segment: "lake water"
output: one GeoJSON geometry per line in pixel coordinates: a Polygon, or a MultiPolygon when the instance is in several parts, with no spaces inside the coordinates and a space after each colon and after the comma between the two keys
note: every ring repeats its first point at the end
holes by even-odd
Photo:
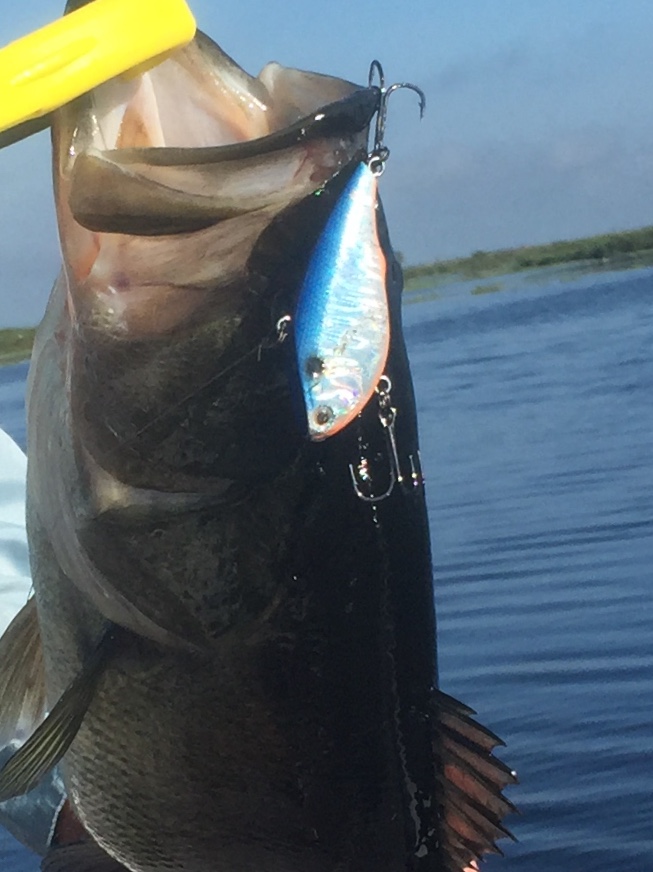
{"type": "MultiPolygon", "coordinates": [[[[520,843],[504,843],[506,859],[489,860],[485,868],[498,872],[645,872],[653,868],[653,370],[653,269],[582,277],[562,284],[552,273],[543,286],[512,277],[503,293],[476,295],[461,291],[405,307],[406,333],[413,360],[434,547],[442,688],[477,708],[480,719],[507,740],[504,758],[518,770],[522,784],[510,794],[523,813],[509,822],[520,843]]],[[[22,395],[26,366],[0,369],[0,424],[24,443],[22,395]]],[[[0,868],[16,872],[33,872],[39,865],[6,838],[0,841],[0,868]]]]}

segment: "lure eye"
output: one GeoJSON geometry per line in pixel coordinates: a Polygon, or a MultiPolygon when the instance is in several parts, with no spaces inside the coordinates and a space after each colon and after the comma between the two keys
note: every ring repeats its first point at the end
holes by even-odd
{"type": "Polygon", "coordinates": [[[334,419],[335,415],[334,410],[328,406],[323,405],[316,408],[314,414],[314,420],[316,425],[320,427],[324,427],[334,419]]]}
{"type": "Polygon", "coordinates": [[[324,370],[324,362],[320,357],[312,356],[305,361],[305,371],[308,376],[312,378],[316,378],[321,375],[324,370]]]}

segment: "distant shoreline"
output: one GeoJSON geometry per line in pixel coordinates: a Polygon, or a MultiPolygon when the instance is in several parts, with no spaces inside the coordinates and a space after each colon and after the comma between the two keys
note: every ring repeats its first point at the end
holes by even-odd
{"type": "Polygon", "coordinates": [[[0,329],[0,366],[18,363],[28,359],[30,356],[34,339],[36,328],[8,328],[4,329],[0,329]]]}
{"type": "MultiPolygon", "coordinates": [[[[452,280],[481,279],[505,275],[538,268],[580,262],[603,267],[613,262],[617,268],[630,268],[649,264],[653,258],[653,225],[640,229],[545,244],[493,251],[478,251],[469,256],[424,264],[404,266],[406,291],[415,291],[443,284],[452,280]]],[[[18,363],[30,358],[36,328],[0,328],[0,366],[18,363]]],[[[493,286],[476,288],[477,293],[493,290],[493,286]]]]}
{"type": "Polygon", "coordinates": [[[547,244],[492,251],[477,251],[470,256],[405,267],[404,272],[407,290],[418,290],[453,279],[480,279],[510,274],[526,270],[577,262],[587,262],[603,266],[613,260],[627,267],[637,266],[640,261],[648,263],[653,253],[653,225],[637,230],[598,235],[574,240],[558,241],[547,244]]]}

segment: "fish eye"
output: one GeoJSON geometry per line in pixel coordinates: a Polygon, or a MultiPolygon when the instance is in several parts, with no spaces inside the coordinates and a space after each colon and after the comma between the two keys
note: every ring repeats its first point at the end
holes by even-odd
{"type": "Polygon", "coordinates": [[[315,423],[319,426],[325,426],[333,420],[335,416],[334,411],[331,407],[322,405],[315,408],[314,417],[315,423]]]}
{"type": "Polygon", "coordinates": [[[324,370],[324,360],[317,356],[309,356],[305,363],[305,370],[306,374],[313,378],[317,378],[324,370]]]}

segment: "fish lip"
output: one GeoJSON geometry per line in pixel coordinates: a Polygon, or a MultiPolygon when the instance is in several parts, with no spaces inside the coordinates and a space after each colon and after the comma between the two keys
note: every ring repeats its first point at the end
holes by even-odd
{"type": "MultiPolygon", "coordinates": [[[[295,200],[318,190],[351,162],[366,159],[370,122],[379,110],[382,94],[380,88],[268,63],[255,79],[246,73],[208,37],[198,32],[194,42],[160,66],[146,72],[132,85],[129,77],[82,97],[59,115],[53,128],[55,159],[55,195],[60,223],[72,221],[89,232],[139,236],[176,235],[203,229],[226,219],[266,211],[270,218],[295,200]]],[[[85,269],[88,264],[97,240],[89,240],[85,269]]]]}
{"type": "Polygon", "coordinates": [[[104,157],[122,165],[144,162],[154,166],[171,166],[212,164],[225,161],[264,156],[291,147],[320,139],[353,136],[363,131],[370,123],[379,107],[381,92],[377,87],[363,87],[341,100],[328,104],[285,128],[262,137],[228,145],[197,147],[135,147],[100,150],[104,157]]]}
{"type": "MultiPolygon", "coordinates": [[[[138,68],[104,82],[52,114],[53,141],[60,174],[65,176],[72,168],[76,158],[84,154],[99,154],[113,163],[128,164],[143,161],[151,166],[172,167],[260,157],[319,139],[355,136],[368,127],[381,102],[382,89],[375,86],[269,62],[253,77],[206,34],[198,29],[192,41],[149,68],[138,68]]],[[[77,0],[74,6],[83,5],[89,0],[77,0]]]]}
{"type": "MultiPolygon", "coordinates": [[[[99,148],[92,144],[76,152],[70,172],[69,206],[78,225],[91,232],[127,234],[133,236],[168,236],[203,230],[222,220],[273,206],[273,212],[279,210],[279,197],[269,191],[258,201],[246,198],[237,204],[227,195],[224,204],[219,203],[220,184],[214,177],[216,197],[209,198],[204,190],[192,195],[159,174],[169,172],[203,172],[207,169],[225,178],[243,171],[246,166],[265,161],[296,160],[298,169],[304,166],[304,158],[291,156],[301,150],[309,160],[323,149],[343,150],[347,157],[329,172],[329,177],[335,176],[346,166],[367,157],[367,131],[380,103],[381,91],[376,87],[358,87],[350,93],[271,133],[241,142],[204,146],[133,146],[118,148],[99,148]],[[149,203],[149,196],[165,199],[165,210],[151,204],[144,211],[132,209],[133,201],[112,195],[122,185],[128,185],[133,191],[142,183],[145,187],[139,189],[149,203]],[[143,175],[143,166],[148,166],[148,174],[143,175]]],[[[304,195],[319,189],[327,179],[316,177],[314,186],[306,189],[304,195]]],[[[297,197],[289,196],[288,204],[297,197]]]]}

